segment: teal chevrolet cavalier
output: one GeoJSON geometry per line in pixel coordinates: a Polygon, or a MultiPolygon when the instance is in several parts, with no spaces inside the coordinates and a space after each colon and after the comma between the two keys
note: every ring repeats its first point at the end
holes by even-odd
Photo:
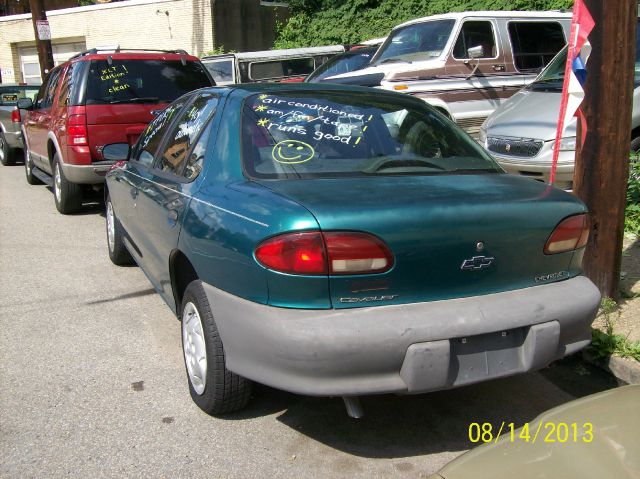
{"type": "Polygon", "coordinates": [[[208,414],[224,414],[247,406],[252,381],[299,394],[344,397],[351,415],[358,415],[356,396],[385,393],[418,393],[451,388],[540,368],[587,345],[600,298],[597,288],[580,272],[589,226],[586,207],[575,196],[527,178],[506,175],[493,159],[453,123],[420,100],[402,94],[338,85],[258,85],[198,90],[181,97],[156,117],[129,152],[126,145],[107,145],[102,152],[106,159],[121,159],[106,177],[106,226],[109,255],[114,264],[137,263],[182,323],[182,339],[188,383],[193,401],[208,414]]]}

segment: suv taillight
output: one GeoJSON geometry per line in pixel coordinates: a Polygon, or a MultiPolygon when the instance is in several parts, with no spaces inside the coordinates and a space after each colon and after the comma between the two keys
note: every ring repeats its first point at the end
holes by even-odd
{"type": "Polygon", "coordinates": [[[20,110],[16,108],[17,109],[12,110],[11,113],[11,121],[15,123],[20,123],[21,121],[21,117],[20,110]]]}
{"type": "Polygon", "coordinates": [[[388,271],[393,265],[393,255],[385,243],[377,237],[366,233],[354,232],[305,232],[301,233],[288,233],[271,238],[261,243],[255,250],[255,257],[264,267],[283,273],[305,275],[341,275],[382,273],[388,271]]]}
{"type": "Polygon", "coordinates": [[[72,115],[69,115],[67,119],[67,124],[68,146],[79,146],[88,145],[88,139],[86,120],[86,115],[82,114],[76,114],[72,115]]]}
{"type": "Polygon", "coordinates": [[[544,249],[544,254],[553,254],[576,250],[586,245],[589,234],[589,223],[587,214],[580,214],[564,218],[556,227],[546,243],[544,249]]]}

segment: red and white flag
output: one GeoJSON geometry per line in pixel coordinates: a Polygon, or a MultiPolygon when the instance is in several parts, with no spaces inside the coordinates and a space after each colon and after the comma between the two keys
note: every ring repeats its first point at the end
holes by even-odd
{"type": "Polygon", "coordinates": [[[579,108],[584,98],[584,90],[574,70],[583,64],[578,57],[580,52],[595,24],[593,19],[582,0],[575,0],[569,39],[561,103],[555,140],[550,178],[550,183],[554,184],[561,141],[565,128],[574,116],[578,117],[581,123],[581,142],[583,142],[586,135],[587,127],[584,116],[579,108]]]}

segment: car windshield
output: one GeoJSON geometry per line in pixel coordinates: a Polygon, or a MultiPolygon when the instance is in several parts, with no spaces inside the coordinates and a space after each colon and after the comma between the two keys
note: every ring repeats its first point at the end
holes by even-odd
{"type": "Polygon", "coordinates": [[[91,62],[86,97],[86,104],[148,103],[170,102],[190,91],[212,85],[202,64],[192,61],[186,61],[184,65],[179,61],[157,60],[119,60],[114,58],[110,64],[105,60],[95,60],[91,62]]]}
{"type": "Polygon", "coordinates": [[[338,55],[329,60],[313,72],[306,80],[308,82],[315,82],[329,77],[362,69],[369,63],[377,48],[365,48],[338,55]]]}
{"type": "Polygon", "coordinates": [[[345,92],[299,92],[253,95],[244,102],[242,127],[244,167],[249,176],[262,179],[313,178],[330,178],[350,176],[464,174],[495,173],[503,171],[488,155],[458,127],[431,108],[412,98],[349,91],[345,92]]]}
{"type": "Polygon", "coordinates": [[[203,61],[203,63],[212,76],[217,85],[223,85],[233,83],[233,59],[229,58],[230,59],[207,61],[203,61]]]}
{"type": "Polygon", "coordinates": [[[440,56],[451,34],[455,20],[436,20],[409,25],[394,31],[381,47],[374,61],[375,65],[397,62],[408,62],[432,59],[440,56]]]}
{"type": "Polygon", "coordinates": [[[33,101],[40,87],[36,85],[26,85],[8,86],[0,85],[0,106],[15,106],[19,98],[29,98],[33,101]]]}
{"type": "Polygon", "coordinates": [[[564,76],[567,57],[567,47],[564,47],[557,55],[532,83],[528,87],[528,89],[535,90],[544,90],[553,91],[562,90],[563,86],[564,76]]]}

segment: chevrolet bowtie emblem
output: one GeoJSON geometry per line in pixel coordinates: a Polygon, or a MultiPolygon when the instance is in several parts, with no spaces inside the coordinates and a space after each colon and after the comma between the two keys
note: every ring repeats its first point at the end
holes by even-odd
{"type": "Polygon", "coordinates": [[[471,258],[464,260],[461,266],[461,270],[480,270],[488,267],[492,264],[495,259],[494,257],[479,256],[475,256],[471,258]]]}

